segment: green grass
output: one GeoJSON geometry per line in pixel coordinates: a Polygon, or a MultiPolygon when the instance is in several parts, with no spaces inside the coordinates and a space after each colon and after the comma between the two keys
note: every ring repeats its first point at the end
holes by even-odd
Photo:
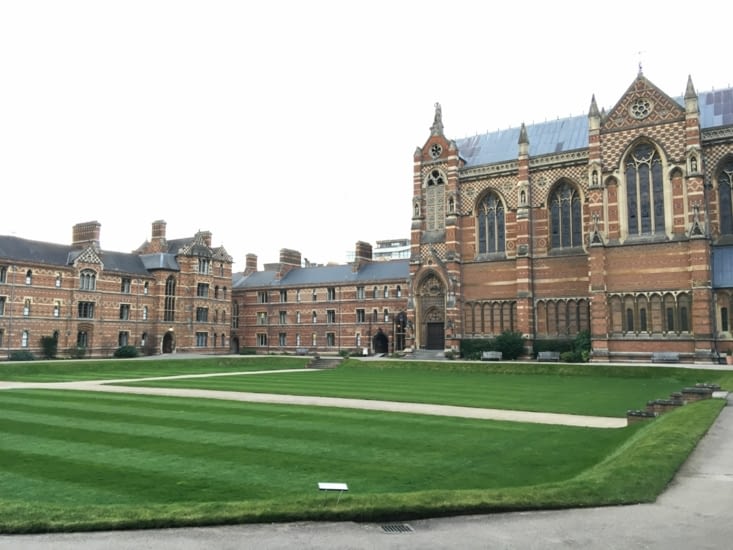
{"type": "MultiPolygon", "coordinates": [[[[383,521],[470,513],[631,503],[655,500],[726,403],[715,399],[688,405],[655,420],[621,429],[591,429],[327,408],[53,390],[0,390],[0,533],[160,527],[232,523],[313,520],[383,521]],[[341,497],[316,491],[318,481],[344,481],[351,489],[341,497]]],[[[469,394],[474,402],[491,390],[495,401],[502,393],[531,395],[540,390],[564,400],[562,388],[572,387],[577,408],[593,410],[599,393],[605,379],[609,401],[636,386],[646,390],[681,387],[699,381],[725,383],[727,374],[676,369],[650,369],[643,371],[582,366],[558,368],[554,373],[545,366],[445,364],[443,371],[430,364],[349,362],[342,368],[316,373],[222,378],[248,385],[251,378],[284,393],[322,379],[330,392],[356,391],[358,396],[399,397],[411,395],[410,382],[424,392],[422,401],[455,404],[469,394]]],[[[88,379],[137,377],[148,369],[155,375],[212,372],[223,367],[195,360],[179,362],[119,361],[96,372],[89,362],[56,364],[37,375],[48,378],[81,376],[88,379]]],[[[235,370],[276,368],[302,359],[251,358],[225,367],[235,370]]],[[[650,399],[666,395],[645,395],[637,408],[650,399]]],[[[10,376],[26,377],[21,367],[10,376]]]]}
{"type": "Polygon", "coordinates": [[[718,383],[730,374],[723,371],[634,367],[574,366],[557,366],[553,369],[543,365],[519,364],[490,365],[479,364],[384,362],[364,362],[352,360],[335,369],[299,376],[277,373],[253,376],[206,378],[136,382],[127,385],[256,392],[368,399],[425,403],[615,417],[625,417],[627,410],[644,408],[648,400],[669,398],[670,393],[699,382],[718,383]]]}
{"type": "Polygon", "coordinates": [[[37,382],[62,382],[66,381],[135,378],[206,373],[249,371],[280,369],[297,369],[306,367],[308,359],[300,357],[222,357],[187,359],[143,359],[109,360],[57,361],[40,361],[17,363],[0,363],[0,381],[37,382]]]}

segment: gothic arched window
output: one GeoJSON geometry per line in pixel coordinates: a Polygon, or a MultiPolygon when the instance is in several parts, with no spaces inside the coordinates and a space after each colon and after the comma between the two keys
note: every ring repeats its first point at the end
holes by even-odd
{"type": "Polygon", "coordinates": [[[80,274],[80,290],[96,290],[96,273],[91,270],[83,270],[80,274]]]}
{"type": "Polygon", "coordinates": [[[625,163],[626,197],[628,232],[629,236],[651,235],[664,233],[665,227],[665,220],[663,186],[663,169],[660,155],[650,143],[641,143],[632,150],[627,157],[625,163]]]}
{"type": "Polygon", "coordinates": [[[425,184],[426,190],[425,194],[426,202],[426,230],[440,230],[445,228],[445,190],[446,178],[440,170],[435,169],[430,171],[425,180],[425,184]]]}
{"type": "Polygon", "coordinates": [[[167,278],[165,286],[164,311],[164,321],[175,321],[175,306],[176,284],[175,278],[172,275],[167,278]]]}
{"type": "Polygon", "coordinates": [[[550,207],[550,220],[551,248],[555,249],[562,248],[578,247],[582,245],[582,232],[581,203],[579,195],[576,189],[565,181],[555,188],[550,196],[548,203],[550,207]]]}
{"type": "Polygon", "coordinates": [[[733,158],[729,158],[723,165],[717,177],[719,213],[720,231],[721,234],[733,234],[733,200],[731,189],[733,186],[733,158]]]}
{"type": "Polygon", "coordinates": [[[477,212],[478,250],[479,254],[502,252],[505,250],[505,225],[504,206],[496,193],[491,192],[484,197],[478,205],[477,212]]]}

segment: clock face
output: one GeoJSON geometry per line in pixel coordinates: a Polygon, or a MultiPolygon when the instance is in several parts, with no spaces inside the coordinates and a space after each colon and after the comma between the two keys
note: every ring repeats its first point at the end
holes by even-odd
{"type": "Polygon", "coordinates": [[[433,159],[437,158],[441,155],[442,151],[442,147],[438,144],[433,144],[430,149],[430,154],[433,159]]]}

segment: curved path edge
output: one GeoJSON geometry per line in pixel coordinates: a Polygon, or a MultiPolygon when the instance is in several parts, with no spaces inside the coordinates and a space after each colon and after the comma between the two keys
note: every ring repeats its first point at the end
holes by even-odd
{"type": "MultiPolygon", "coordinates": [[[[243,402],[328,407],[455,417],[474,419],[557,425],[593,428],[621,428],[627,425],[627,418],[605,417],[472,407],[360,399],[230,391],[183,388],[169,388],[115,385],[138,381],[209,377],[214,376],[229,376],[239,374],[273,373],[273,371],[258,371],[243,373],[229,373],[201,375],[183,375],[164,377],[93,381],[44,383],[0,382],[0,390],[19,389],[64,389],[113,393],[193,398],[218,399],[243,402]]],[[[301,369],[288,372],[316,372],[301,369]]]]}

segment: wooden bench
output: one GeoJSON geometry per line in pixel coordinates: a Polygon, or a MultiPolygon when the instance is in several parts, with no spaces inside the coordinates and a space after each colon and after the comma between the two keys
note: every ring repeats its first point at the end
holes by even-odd
{"type": "Polygon", "coordinates": [[[481,354],[481,360],[502,360],[504,354],[500,351],[483,351],[481,354]]]}
{"type": "Polygon", "coordinates": [[[678,352],[653,352],[651,360],[654,363],[680,363],[680,357],[678,352]]]}
{"type": "Polygon", "coordinates": [[[540,351],[537,355],[537,361],[554,361],[556,362],[560,360],[560,352],[554,351],[540,351]]]}
{"type": "Polygon", "coordinates": [[[296,355],[306,355],[308,354],[308,350],[307,348],[299,347],[300,348],[296,348],[296,355]]]}

